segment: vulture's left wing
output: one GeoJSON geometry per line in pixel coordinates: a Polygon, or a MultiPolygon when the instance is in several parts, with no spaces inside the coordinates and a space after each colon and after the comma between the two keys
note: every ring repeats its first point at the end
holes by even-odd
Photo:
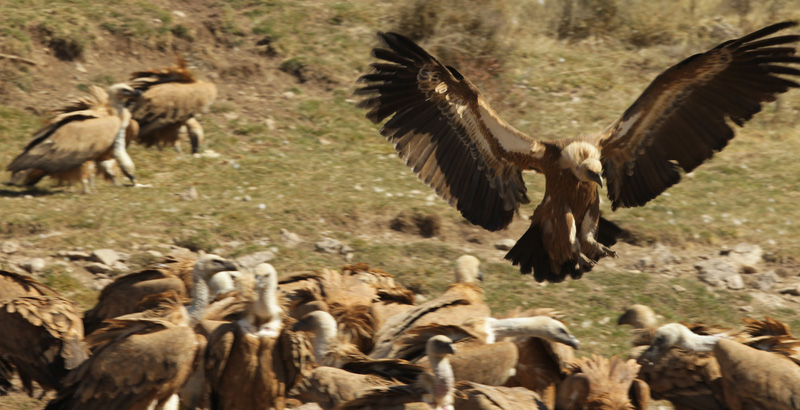
{"type": "Polygon", "coordinates": [[[723,148],[735,134],[727,119],[740,126],[761,110],[762,103],[774,101],[777,95],[799,86],[796,82],[780,76],[800,76],[800,70],[786,65],[800,64],[794,43],[800,41],[800,35],[787,35],[764,38],[773,33],[796,25],[796,22],[783,22],[769,26],[738,39],[727,41],[704,53],[693,55],[659,75],[630,108],[598,138],[611,208],[642,206],[680,180],[679,168],[688,173],[723,148]]]}
{"type": "Polygon", "coordinates": [[[544,152],[544,146],[519,132],[500,118],[483,98],[477,88],[454,68],[445,66],[411,40],[395,33],[378,33],[378,37],[388,49],[375,48],[372,55],[387,62],[372,63],[374,72],[360,77],[359,82],[369,83],[354,93],[368,97],[357,105],[368,110],[367,117],[376,124],[391,116],[380,131],[394,146],[399,155],[421,180],[434,189],[439,196],[458,209],[466,219],[489,230],[499,230],[508,225],[520,204],[529,202],[521,175],[521,169],[531,168],[531,163],[544,152]]]}

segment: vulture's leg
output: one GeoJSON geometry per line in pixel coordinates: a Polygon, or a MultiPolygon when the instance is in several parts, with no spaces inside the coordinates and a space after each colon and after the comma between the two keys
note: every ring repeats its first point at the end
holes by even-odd
{"type": "Polygon", "coordinates": [[[192,153],[196,154],[200,152],[200,147],[203,142],[204,136],[204,132],[202,126],[196,118],[193,117],[186,121],[185,125],[187,126],[189,138],[191,143],[192,149],[192,153]]]}

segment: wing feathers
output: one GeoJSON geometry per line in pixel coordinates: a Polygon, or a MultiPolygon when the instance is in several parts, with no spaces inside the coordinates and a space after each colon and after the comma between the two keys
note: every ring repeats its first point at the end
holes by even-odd
{"type": "Polygon", "coordinates": [[[431,187],[439,196],[458,209],[467,220],[490,230],[501,229],[509,223],[520,203],[527,203],[526,190],[521,177],[521,168],[506,152],[527,147],[528,153],[538,147],[538,143],[525,137],[495,116],[484,118],[478,110],[479,92],[457,70],[443,65],[409,39],[393,33],[379,34],[379,38],[387,48],[374,48],[372,55],[385,61],[371,64],[373,72],[359,78],[359,83],[367,83],[354,93],[365,97],[356,106],[367,110],[366,117],[376,123],[391,117],[381,129],[381,133],[393,144],[399,155],[421,180],[431,187]],[[497,122],[488,125],[485,121],[497,122]]]}
{"type": "Polygon", "coordinates": [[[786,28],[796,26],[795,22],[784,22],[767,27],[738,39],[723,43],[708,52],[691,56],[658,76],[639,98],[612,127],[598,137],[604,170],[608,185],[612,208],[641,206],[680,180],[679,167],[688,173],[725,146],[735,134],[727,120],[741,126],[759,112],[763,103],[774,101],[777,95],[799,86],[793,79],[800,76],[800,69],[784,65],[800,63],[794,44],[800,41],[800,35],[785,35],[768,38],[764,37],[786,28]]]}

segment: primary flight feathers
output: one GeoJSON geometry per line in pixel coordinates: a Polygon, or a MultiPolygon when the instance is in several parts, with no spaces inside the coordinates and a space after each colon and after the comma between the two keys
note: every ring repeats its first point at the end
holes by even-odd
{"type": "Polygon", "coordinates": [[[373,72],[358,79],[365,84],[354,93],[365,97],[357,106],[368,110],[366,117],[377,124],[390,117],[380,130],[416,175],[471,222],[491,231],[507,227],[520,204],[529,202],[520,172],[531,169],[546,175],[544,199],[533,214],[531,227],[506,257],[519,266],[524,274],[533,271],[536,280],[561,281],[568,274],[577,279],[600,259],[615,253],[606,247],[615,243],[614,235],[597,231],[614,225],[600,220],[598,188],[605,177],[612,208],[642,206],[680,180],[680,169],[688,173],[725,146],[734,134],[728,120],[741,126],[771,100],[799,84],[786,77],[800,76],[800,70],[791,66],[800,64],[800,57],[795,55],[799,35],[766,36],[793,26],[796,22],[782,22],[720,45],[704,53],[693,55],[659,75],[625,113],[605,130],[594,135],[541,142],[522,133],[501,119],[469,80],[452,67],[444,65],[412,41],[396,33],[377,33],[385,48],[375,48],[372,54],[383,62],[372,63],[373,72]]]}

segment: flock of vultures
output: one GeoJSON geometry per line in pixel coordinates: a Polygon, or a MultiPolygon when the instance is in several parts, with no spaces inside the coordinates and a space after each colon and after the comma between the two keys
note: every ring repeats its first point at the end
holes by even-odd
{"type": "Polygon", "coordinates": [[[580,344],[554,309],[544,307],[493,315],[484,300],[478,259],[468,254],[456,259],[454,281],[443,293],[423,301],[386,272],[361,264],[281,277],[270,264],[260,264],[252,271],[237,271],[234,263],[213,254],[201,254],[196,260],[171,257],[144,270],[121,276],[102,290],[97,305],[81,314],[72,302],[28,276],[0,271],[0,370],[0,391],[9,389],[15,370],[24,389],[33,394],[35,381],[44,391],[56,391],[46,410],[155,409],[201,408],[242,410],[298,408],[307,409],[428,409],[647,410],[650,398],[670,400],[679,409],[797,409],[800,402],[800,344],[785,324],[767,317],[764,321],[747,319],[741,330],[720,329],[696,324],[673,323],[660,326],[654,312],[644,305],[632,305],[617,322],[634,327],[630,359],[597,356],[579,359],[573,355],[580,344]]]}
{"type": "MultiPolygon", "coordinates": [[[[468,254],[455,261],[455,280],[442,294],[423,301],[385,272],[361,264],[280,278],[268,263],[246,272],[219,256],[202,253],[196,260],[167,259],[147,269],[121,276],[102,290],[96,306],[81,314],[72,303],[30,277],[0,271],[0,389],[11,389],[14,373],[31,395],[36,382],[44,391],[56,391],[46,409],[335,409],[581,409],[602,410],[647,409],[650,398],[670,400],[677,409],[800,409],[800,343],[780,321],[747,319],[740,330],[676,323],[660,325],[651,309],[634,304],[618,321],[634,327],[632,358],[574,358],[579,344],[557,312],[546,307],[494,315],[484,301],[478,260],[468,254]]],[[[504,229],[528,198],[521,171],[538,171],[547,179],[544,197],[531,218],[531,226],[505,257],[540,281],[560,282],[569,276],[577,280],[601,258],[610,256],[620,228],[601,217],[599,189],[605,180],[613,209],[645,205],[721,149],[734,137],[733,124],[741,126],[780,94],[798,86],[797,35],[775,34],[796,24],[789,21],[769,26],[686,59],[659,75],[622,116],[599,134],[543,142],[519,132],[500,118],[467,78],[400,34],[378,33],[383,46],[373,50],[372,72],[361,77],[357,93],[370,121],[385,122],[381,131],[417,176],[473,223],[490,230],[504,229]]],[[[135,73],[129,83],[91,89],[89,96],[70,101],[34,137],[8,167],[14,183],[31,185],[48,175],[66,182],[80,181],[88,191],[95,171],[116,180],[116,165],[135,185],[134,166],[124,147],[133,139],[149,145],[175,145],[181,133],[187,133],[197,153],[204,134],[196,118],[216,97],[215,85],[193,79],[182,60],[176,67],[135,73]]]]}

